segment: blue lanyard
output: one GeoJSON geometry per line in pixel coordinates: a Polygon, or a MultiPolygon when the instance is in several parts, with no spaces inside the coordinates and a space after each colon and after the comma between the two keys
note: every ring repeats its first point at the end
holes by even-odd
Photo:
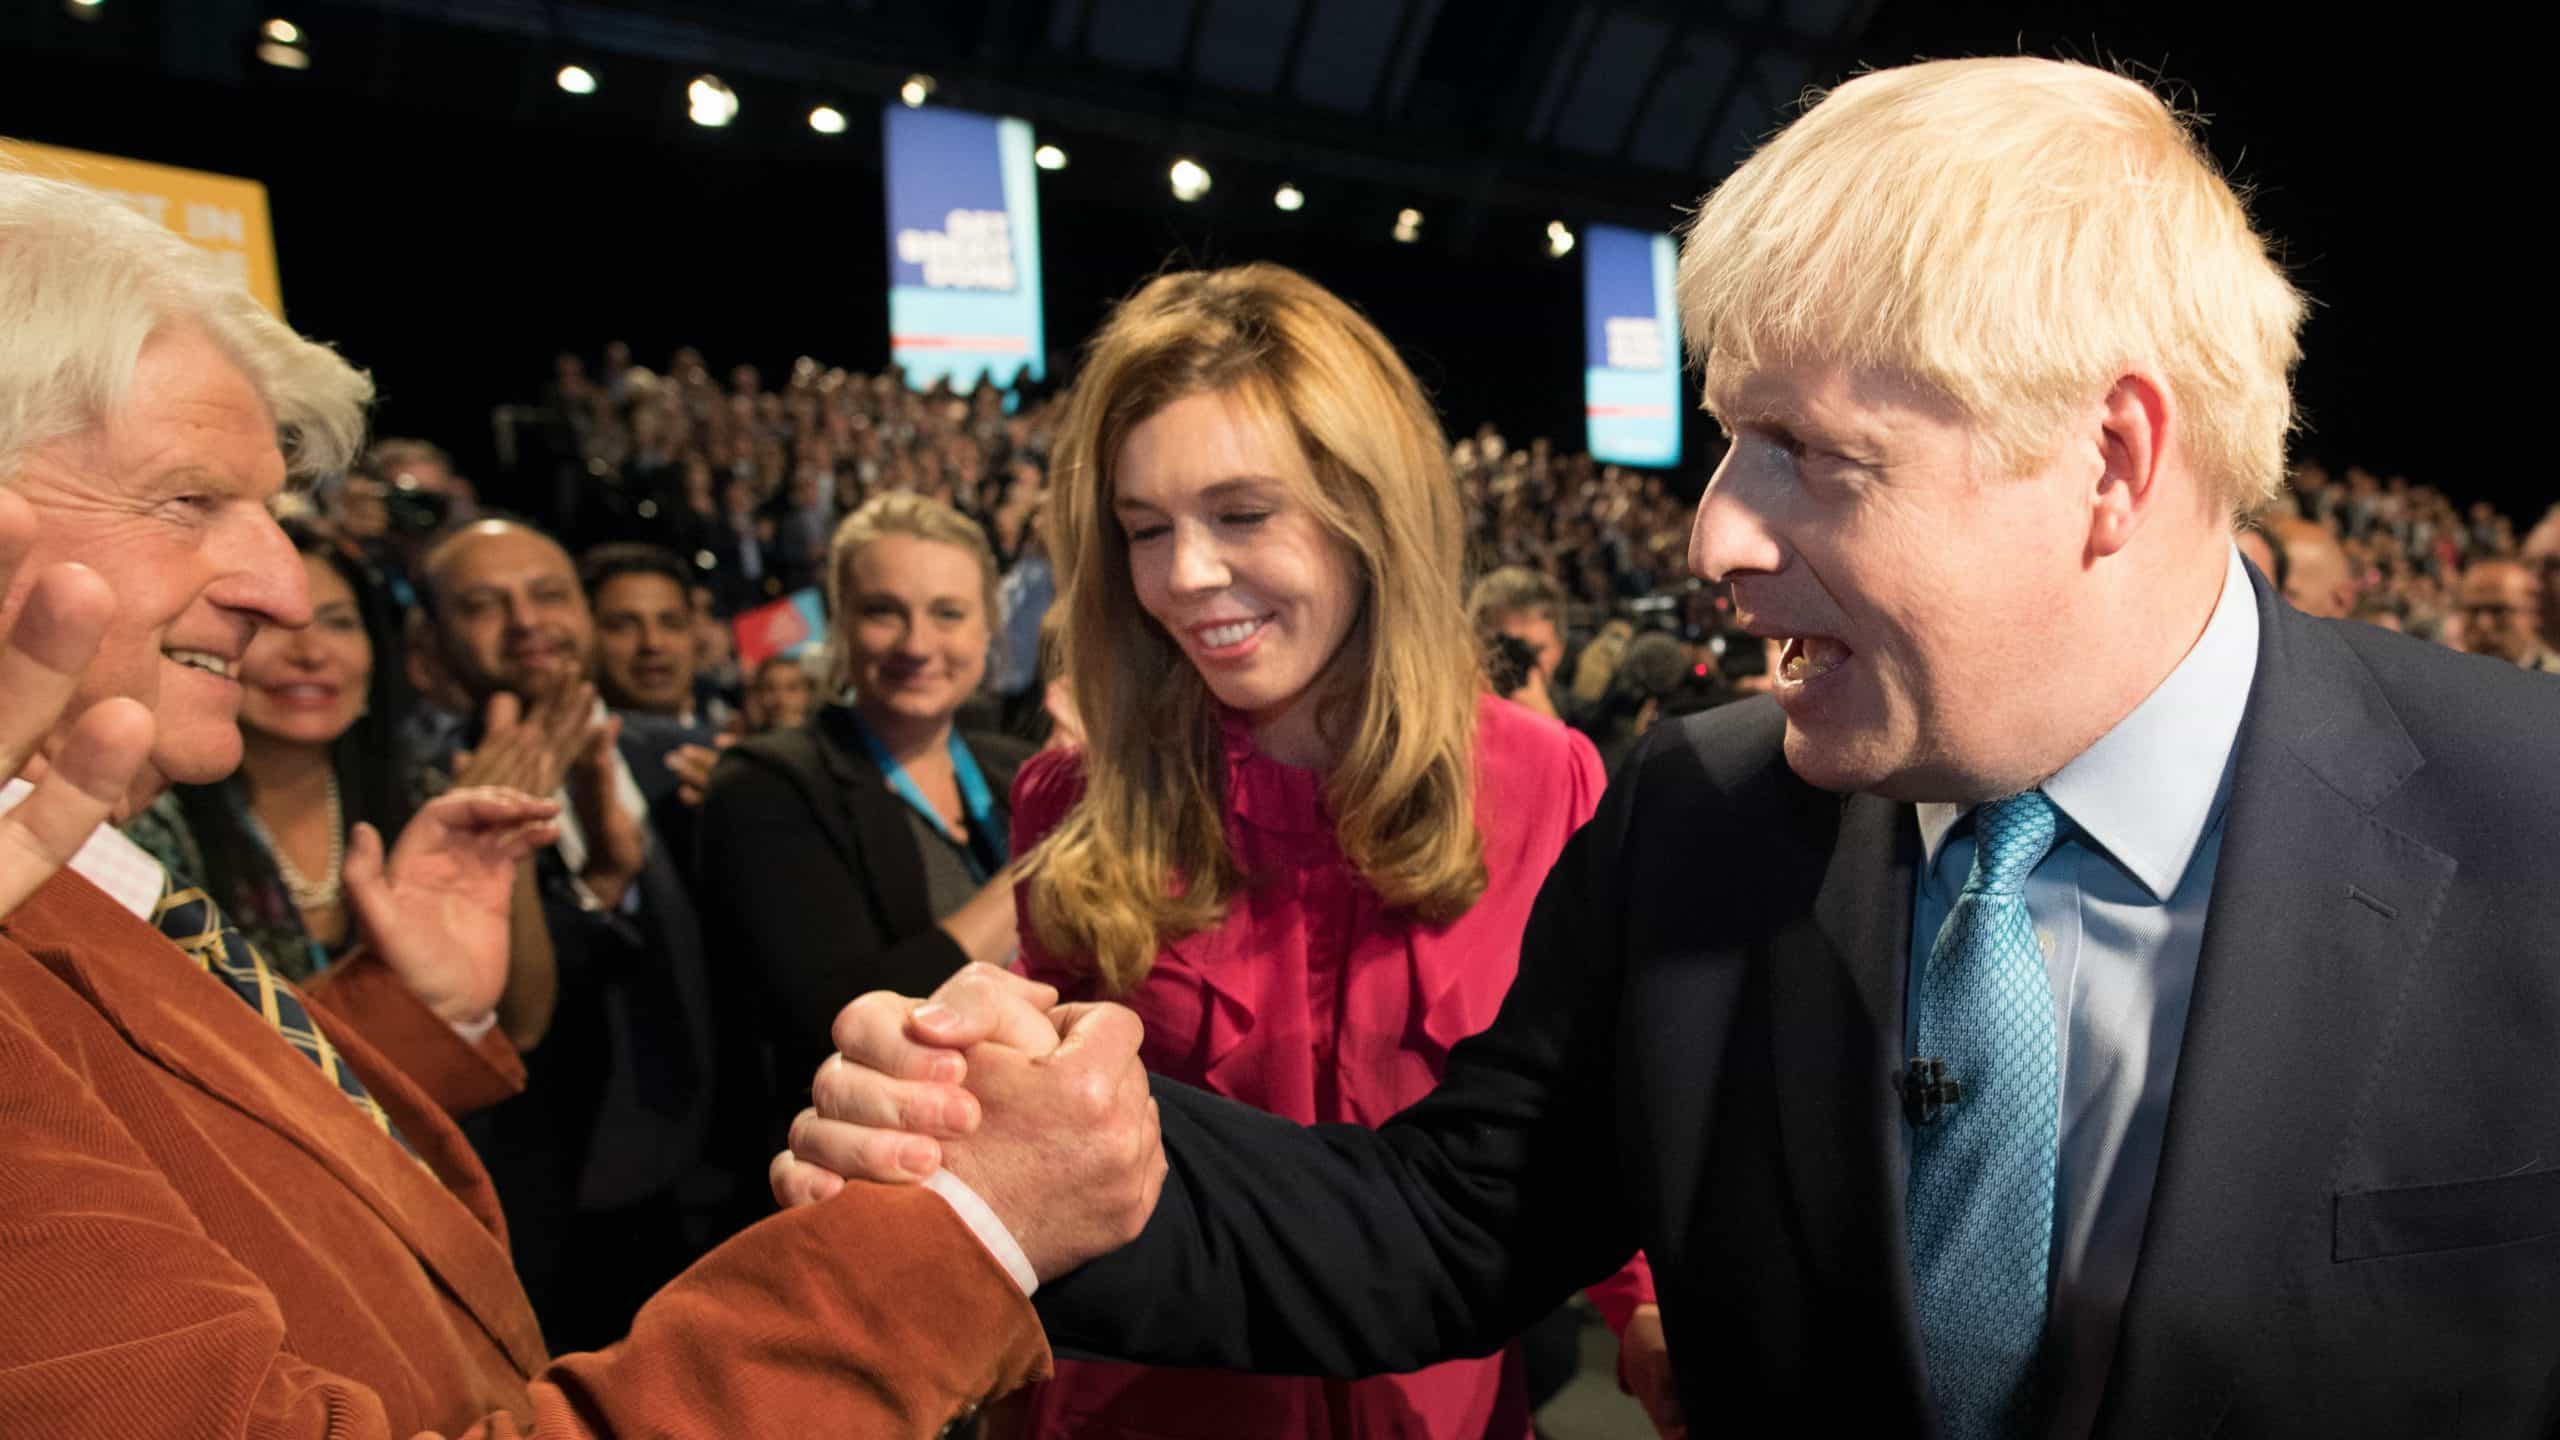
{"type": "MultiPolygon", "coordinates": [[[[994,821],[992,793],[983,775],[955,728],[947,737],[947,748],[973,834],[971,843],[963,851],[972,879],[983,885],[990,879],[991,868],[981,859],[980,846],[991,852],[998,868],[1007,860],[1008,838],[994,821]]],[[[853,725],[891,790],[931,823],[937,834],[946,834],[944,818],[898,762],[856,716],[853,725]]]]}

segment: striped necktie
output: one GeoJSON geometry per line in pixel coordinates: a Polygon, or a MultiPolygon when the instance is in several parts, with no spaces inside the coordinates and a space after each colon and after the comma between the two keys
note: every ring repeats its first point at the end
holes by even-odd
{"type": "Polygon", "coordinates": [[[1934,942],[1915,1000],[1917,1053],[1943,1062],[1961,1090],[1957,1104],[1913,1130],[1907,1210],[1916,1306],[1933,1390],[1948,1440],[1992,1440],[2025,1434],[2036,1408],[2036,1363],[2047,1316],[2059,1104],[2058,1051],[2050,985],[2023,891],[2029,875],[2057,842],[2059,813],[2042,791],[2028,791],[1978,808],[1973,869],[1934,942]]]}
{"type": "Polygon", "coordinates": [[[200,888],[175,888],[174,881],[155,909],[154,920],[161,932],[213,976],[222,981],[298,1052],[311,1061],[376,1125],[406,1149],[410,1148],[358,1077],[317,1026],[298,994],[275,974],[244,935],[226,922],[213,900],[200,888]]]}

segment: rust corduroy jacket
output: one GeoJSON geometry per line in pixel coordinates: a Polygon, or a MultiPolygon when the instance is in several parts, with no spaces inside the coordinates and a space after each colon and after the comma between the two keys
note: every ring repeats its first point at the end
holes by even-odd
{"type": "Polygon", "coordinates": [[[66,872],[0,922],[0,1432],[142,1440],[209,1437],[933,1435],[966,1407],[1046,1371],[1048,1353],[1029,1303],[939,1197],[920,1190],[851,1185],[833,1201],[766,1219],[700,1261],[641,1310],[629,1339],[603,1351],[550,1360],[511,1265],[493,1189],[449,1117],[520,1087],[523,1072],[501,1038],[466,1046],[371,959],[351,959],[307,992],[317,1019],[421,1157],[408,1156],[233,994],[89,882],[66,872]]]}

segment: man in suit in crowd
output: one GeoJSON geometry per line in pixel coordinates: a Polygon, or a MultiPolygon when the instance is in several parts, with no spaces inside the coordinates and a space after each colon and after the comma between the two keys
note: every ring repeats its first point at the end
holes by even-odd
{"type": "MultiPolygon", "coordinates": [[[[506,898],[520,856],[552,834],[552,802],[488,788],[445,795],[419,812],[387,859],[360,835],[345,868],[366,946],[306,992],[281,984],[220,917],[109,826],[170,782],[213,783],[239,762],[237,662],[259,626],[309,620],[304,570],[267,509],[279,488],[343,468],[356,448],[369,381],[262,310],[207,254],[104,194],[0,171],[0,745],[0,1057],[0,1417],[68,1436],[559,1437],[797,1433],[816,1415],[847,1434],[933,1435],[978,1399],[1041,1370],[1046,1353],[1019,1285],[932,1196],[864,1187],[844,1203],[769,1221],[714,1253],[642,1310],[627,1339],[600,1353],[552,1359],[509,1265],[508,1235],[486,1176],[448,1116],[520,1085],[523,1073],[488,1012],[506,974],[506,898]]],[[[1138,1033],[1102,1016],[1098,1057],[1134,1054],[1138,1033]]]]}
{"type": "Polygon", "coordinates": [[[420,590],[434,616],[440,658],[480,712],[501,692],[519,697],[529,718],[560,735],[564,835],[538,865],[544,914],[558,960],[559,995],[550,1032],[529,1057],[529,1090],[469,1126],[504,1196],[525,1282],[555,1343],[582,1348],[610,1341],[642,1301],[698,1254],[730,1211],[727,1179],[704,1168],[719,1033],[699,920],[682,876],[686,862],[654,817],[638,773],[664,773],[660,733],[591,699],[599,649],[594,615],[572,559],[550,536],[517,521],[483,520],[454,533],[424,557],[420,590]]]}
{"type": "Polygon", "coordinates": [[[994,974],[963,976],[934,1008],[874,995],[848,1008],[795,1154],[776,1158],[777,1194],[812,1197],[923,1132],[1028,1250],[1052,1343],[1154,1362],[1361,1374],[1482,1351],[1640,1246],[1654,1260],[1680,1392],[1702,1430],[1904,1436],[2549,1436],[2560,1409],[2560,1058],[2558,686],[2541,676],[2288,608],[2236,557],[2230,523],[2279,484],[2301,303],[2184,125],[2139,83],[2091,68],[2016,57],[1887,69],[1842,84],[1710,195],[1684,241],[1679,298],[1732,449],[1699,505],[1690,558],[1755,633],[1786,637],[1775,694],[1657,729],[1549,877],[1499,1019],[1453,1053],[1439,1090],[1377,1131],[1296,1127],[1165,1084],[1153,1087],[1172,1174],[1137,1243],[1076,1268],[1128,1223],[1124,1170],[1082,1156],[1058,1122],[1115,1113],[991,1043],[967,1051],[969,1081],[1003,1093],[970,1111],[922,1068],[948,1043],[1044,1039],[1038,1017],[994,974]]]}

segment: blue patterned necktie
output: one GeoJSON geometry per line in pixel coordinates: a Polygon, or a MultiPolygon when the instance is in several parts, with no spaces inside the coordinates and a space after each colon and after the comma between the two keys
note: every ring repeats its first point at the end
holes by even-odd
{"type": "Polygon", "coordinates": [[[243,934],[228,924],[208,894],[197,888],[171,888],[158,903],[153,917],[162,933],[257,1012],[298,1052],[311,1061],[374,1123],[406,1149],[410,1148],[358,1077],[319,1029],[296,992],[278,978],[243,934]]]}
{"type": "Polygon", "coordinates": [[[1978,808],[1974,865],[1931,949],[1916,1001],[1917,1055],[1943,1061],[1960,1090],[1955,1105],[1913,1131],[1907,1214],[1918,1317],[1934,1395],[1948,1440],[1991,1440],[2025,1434],[2035,1409],[2036,1361],[2048,1307],[2059,1097],[2057,1044],[2048,975],[2023,891],[2028,877],[2057,841],[2058,813],[2042,791],[2028,791],[1978,808]]]}

